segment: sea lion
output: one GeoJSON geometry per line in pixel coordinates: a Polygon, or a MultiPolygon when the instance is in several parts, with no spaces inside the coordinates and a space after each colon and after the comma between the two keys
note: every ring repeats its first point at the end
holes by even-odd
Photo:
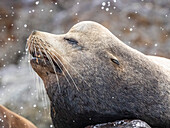
{"type": "Polygon", "coordinates": [[[4,107],[5,106],[0,105],[0,128],[37,128],[35,125],[23,117],[18,115],[18,114],[15,113],[4,107]]]}
{"type": "MultiPolygon", "coordinates": [[[[31,65],[35,72],[40,76],[44,83],[48,95],[51,102],[51,115],[55,128],[82,128],[86,126],[100,123],[111,122],[116,120],[129,119],[139,119],[148,123],[151,127],[168,128],[170,127],[170,72],[169,68],[163,66],[162,62],[160,61],[156,63],[155,57],[150,57],[128,46],[122,42],[116,37],[105,27],[97,23],[90,21],[84,21],[75,25],[65,34],[59,35],[51,34],[46,32],[34,31],[29,37],[27,43],[29,52],[33,57],[31,60],[31,65]]],[[[168,65],[170,61],[169,60],[165,63],[168,65]]]]}

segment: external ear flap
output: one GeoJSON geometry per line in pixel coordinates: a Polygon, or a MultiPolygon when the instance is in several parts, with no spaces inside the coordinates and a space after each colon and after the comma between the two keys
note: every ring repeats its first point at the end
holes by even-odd
{"type": "Polygon", "coordinates": [[[120,65],[119,60],[118,62],[117,58],[111,58],[111,61],[116,64],[119,65],[120,65]]]}
{"type": "Polygon", "coordinates": [[[110,52],[106,52],[108,53],[108,57],[112,62],[118,66],[120,65],[120,63],[118,59],[116,58],[118,57],[116,57],[112,54],[110,52]]]}

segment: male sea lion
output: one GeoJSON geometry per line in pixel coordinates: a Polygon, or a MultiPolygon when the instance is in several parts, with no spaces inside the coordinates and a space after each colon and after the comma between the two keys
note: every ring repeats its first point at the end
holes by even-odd
{"type": "MultiPolygon", "coordinates": [[[[113,35],[108,29],[97,23],[89,21],[84,21],[73,26],[68,33],[61,35],[57,35],[44,32],[36,31],[33,32],[28,39],[28,47],[29,51],[33,57],[31,61],[31,64],[33,68],[42,79],[44,83],[48,95],[51,102],[51,114],[54,125],[57,128],[82,128],[86,126],[101,123],[124,119],[139,119],[144,121],[153,127],[166,128],[170,128],[170,71],[168,67],[164,67],[161,61],[156,64],[154,57],[150,57],[126,45],[113,35]]],[[[168,65],[169,60],[165,63],[168,65]]]]}
{"type": "Polygon", "coordinates": [[[36,126],[29,121],[23,117],[20,116],[13,112],[1,105],[0,106],[0,128],[37,128],[36,126]]]}

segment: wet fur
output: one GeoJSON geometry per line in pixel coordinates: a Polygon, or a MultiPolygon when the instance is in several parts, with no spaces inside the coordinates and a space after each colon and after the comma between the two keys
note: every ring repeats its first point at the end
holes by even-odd
{"type": "MultiPolygon", "coordinates": [[[[35,61],[31,61],[32,67],[42,79],[44,83],[51,102],[51,114],[54,125],[57,128],[81,128],[88,125],[124,119],[140,119],[146,122],[153,127],[166,128],[170,128],[170,71],[168,67],[163,67],[163,64],[156,63],[149,57],[138,51],[131,48],[123,43],[104,27],[94,22],[81,22],[76,25],[67,33],[63,35],[57,35],[41,32],[37,32],[29,36],[28,45],[30,45],[34,42],[36,47],[40,43],[49,51],[49,55],[60,65],[63,72],[51,72],[51,66],[49,65],[43,66],[35,61]],[[65,38],[75,38],[83,49],[76,49],[63,40],[65,38]],[[35,40],[31,42],[33,35],[34,36],[42,40],[35,43],[35,40]],[[116,59],[119,63],[119,65],[115,63],[112,59],[116,59]],[[50,47],[45,46],[48,43],[50,47]]],[[[36,50],[31,47],[30,46],[29,51],[36,50]]],[[[166,64],[170,61],[168,60],[166,64]]]]}

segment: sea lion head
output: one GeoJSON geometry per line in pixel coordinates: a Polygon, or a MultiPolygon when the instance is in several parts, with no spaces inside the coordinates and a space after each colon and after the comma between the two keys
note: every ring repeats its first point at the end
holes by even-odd
{"type": "MultiPolygon", "coordinates": [[[[32,33],[28,39],[29,50],[33,57],[31,64],[33,68],[43,80],[48,90],[48,85],[51,84],[50,80],[54,83],[57,82],[61,83],[60,87],[65,85],[61,85],[63,81],[58,78],[66,79],[67,83],[73,85],[77,90],[80,89],[74,81],[77,79],[81,81],[90,81],[86,83],[90,87],[92,81],[85,77],[87,77],[95,73],[99,75],[100,73],[97,71],[103,71],[105,67],[104,65],[109,65],[111,69],[113,67],[118,70],[122,69],[118,59],[112,52],[111,46],[112,40],[113,35],[104,27],[99,24],[94,22],[87,21],[79,23],[72,27],[68,33],[62,35],[58,35],[52,34],[46,32],[34,31],[32,33]],[[49,79],[53,76],[57,77],[57,79],[49,79]],[[88,76],[84,77],[85,74],[88,74],[88,76]]],[[[60,88],[56,89],[59,91],[60,88]]]]}
{"type": "MultiPolygon", "coordinates": [[[[33,68],[42,79],[44,83],[47,93],[51,102],[51,115],[55,126],[61,128],[69,127],[71,128],[78,127],[76,128],[84,127],[90,124],[104,123],[105,122],[128,118],[132,119],[137,118],[147,121],[147,118],[153,125],[157,120],[159,123],[159,118],[150,119],[150,116],[155,114],[153,111],[149,114],[152,105],[148,107],[151,101],[155,104],[160,98],[160,93],[155,90],[159,85],[159,74],[165,75],[160,71],[155,72],[152,68],[159,69],[159,67],[153,63],[143,54],[129,47],[123,43],[117,38],[107,29],[103,26],[97,23],[89,21],[84,21],[75,25],[65,34],[58,35],[37,31],[32,32],[27,42],[29,51],[33,57],[31,61],[31,64],[33,68]],[[152,83],[156,87],[152,89],[152,85],[152,83]],[[144,90],[149,90],[149,96],[147,91],[144,90]],[[144,113],[148,113],[147,117],[144,113]],[[155,95],[157,98],[155,101],[155,95]]],[[[155,110],[156,114],[162,114],[161,111],[155,110]]],[[[157,103],[163,108],[162,103],[157,103]]],[[[165,77],[160,79],[166,79],[167,76],[163,76],[165,77]]],[[[164,112],[168,111],[165,107],[164,112]]],[[[168,115],[165,114],[164,117],[168,115]]]]}

